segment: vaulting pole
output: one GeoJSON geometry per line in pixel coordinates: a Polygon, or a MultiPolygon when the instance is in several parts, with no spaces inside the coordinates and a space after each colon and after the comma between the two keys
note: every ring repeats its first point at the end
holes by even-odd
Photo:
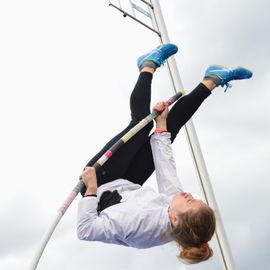
{"type": "MultiPolygon", "coordinates": [[[[206,166],[199,143],[197,135],[192,120],[190,120],[185,126],[186,135],[191,152],[195,167],[206,201],[211,208],[215,211],[217,220],[216,235],[217,240],[221,255],[224,267],[224,269],[229,270],[234,270],[235,268],[233,257],[230,248],[217,204],[212,187],[206,166]]],[[[150,13],[152,17],[152,21],[154,29],[160,33],[159,39],[161,44],[170,43],[169,37],[163,17],[160,5],[158,0],[151,0],[149,1],[153,8],[148,8],[150,13]]],[[[168,66],[169,72],[175,91],[176,92],[183,91],[183,87],[178,70],[174,57],[168,58],[168,66]]]]}
{"type": "MultiPolygon", "coordinates": [[[[29,270],[35,270],[37,266],[45,248],[50,238],[59,222],[70,205],[82,189],[84,185],[83,181],[79,181],[72,191],[66,199],[58,211],[49,229],[42,239],[39,247],[30,266],[29,270]]],[[[143,119],[123,136],[109,149],[102,156],[93,166],[97,170],[108,160],[128,141],[138,132],[157,117],[161,112],[156,110],[143,119]]],[[[178,92],[172,97],[167,101],[168,105],[172,104],[180,98],[183,94],[182,92],[178,92]]]]}

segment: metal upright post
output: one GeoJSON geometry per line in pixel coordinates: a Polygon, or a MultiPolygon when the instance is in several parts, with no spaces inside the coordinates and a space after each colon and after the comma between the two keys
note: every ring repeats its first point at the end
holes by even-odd
{"type": "MultiPolygon", "coordinates": [[[[206,201],[209,205],[215,211],[217,220],[216,236],[220,251],[224,267],[224,269],[229,270],[235,270],[234,262],[230,248],[228,242],[222,221],[214,194],[205,163],[196,133],[192,120],[188,120],[190,121],[185,125],[185,129],[186,135],[191,152],[195,167],[206,201]]],[[[153,8],[148,8],[149,12],[151,13],[152,21],[154,29],[160,33],[160,37],[159,37],[161,44],[166,43],[170,43],[168,34],[161,10],[160,5],[158,0],[150,0],[150,4],[151,4],[153,8]]],[[[169,72],[175,91],[176,92],[183,91],[183,87],[178,70],[174,57],[168,58],[168,66],[169,72]]]]}

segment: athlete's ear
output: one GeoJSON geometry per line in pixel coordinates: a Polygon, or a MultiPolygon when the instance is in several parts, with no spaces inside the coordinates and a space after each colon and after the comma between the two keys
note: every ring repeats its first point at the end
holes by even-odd
{"type": "Polygon", "coordinates": [[[172,215],[170,219],[171,219],[171,222],[174,228],[178,227],[180,224],[180,218],[178,216],[174,215],[172,215]]]}

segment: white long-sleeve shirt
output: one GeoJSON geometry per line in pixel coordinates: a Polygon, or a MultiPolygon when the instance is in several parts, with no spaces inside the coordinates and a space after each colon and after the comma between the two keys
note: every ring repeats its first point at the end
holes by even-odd
{"type": "Polygon", "coordinates": [[[80,200],[78,208],[78,220],[77,233],[79,239],[89,241],[99,241],[138,248],[148,248],[164,244],[172,240],[168,234],[172,229],[168,213],[168,209],[173,196],[175,194],[183,191],[181,184],[177,176],[175,162],[173,156],[169,131],[152,135],[150,140],[155,166],[159,194],[153,188],[136,184],[124,179],[118,179],[98,187],[97,197],[85,197],[80,200]],[[97,209],[98,201],[103,192],[109,190],[117,190],[122,197],[121,202],[104,209],[98,216],[97,209]]]}

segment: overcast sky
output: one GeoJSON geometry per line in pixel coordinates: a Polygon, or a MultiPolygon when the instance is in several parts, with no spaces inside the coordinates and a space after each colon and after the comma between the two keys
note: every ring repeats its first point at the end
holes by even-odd
{"type": "MultiPolygon", "coordinates": [[[[77,182],[78,176],[89,159],[116,133],[129,123],[129,97],[138,75],[136,61],[138,57],[158,45],[158,39],[151,31],[123,16],[104,1],[88,1],[56,0],[38,1],[0,0],[0,106],[1,128],[0,153],[1,162],[0,247],[0,270],[28,269],[39,243],[55,216],[58,209],[77,182]]],[[[160,1],[171,42],[179,45],[179,52],[175,57],[185,89],[187,93],[199,83],[208,65],[213,63],[234,67],[238,65],[249,67],[255,73],[251,80],[233,82],[233,86],[225,95],[222,88],[218,88],[202,106],[193,118],[237,269],[270,269],[269,254],[270,231],[269,196],[270,186],[269,175],[270,147],[269,138],[270,134],[269,49],[270,4],[268,0],[209,1],[183,0],[160,1]]],[[[76,212],[79,199],[77,197],[59,224],[42,257],[38,269],[117,270],[158,269],[199,269],[203,270],[222,269],[219,252],[214,238],[210,243],[215,252],[214,257],[207,262],[194,266],[185,266],[177,260],[177,248],[172,244],[145,250],[141,250],[104,244],[79,241],[76,236],[76,212]]],[[[182,132],[173,147],[179,174],[185,189],[198,197],[202,197],[185,137],[182,132]]],[[[169,98],[173,94],[166,68],[158,69],[153,82],[152,104],[169,98]]],[[[154,174],[147,184],[156,187],[154,174]]]]}

